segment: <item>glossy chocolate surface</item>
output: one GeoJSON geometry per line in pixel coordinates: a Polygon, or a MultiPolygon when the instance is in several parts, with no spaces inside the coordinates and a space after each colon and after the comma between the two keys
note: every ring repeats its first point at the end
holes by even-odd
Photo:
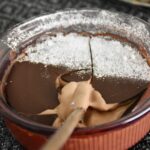
{"type": "MultiPolygon", "coordinates": [[[[58,105],[58,92],[55,87],[55,81],[57,76],[65,72],[65,68],[63,69],[50,66],[45,67],[44,65],[40,64],[35,64],[28,62],[23,62],[21,63],[17,62],[13,67],[8,78],[6,89],[5,87],[6,98],[11,106],[22,115],[26,116],[35,121],[46,124],[52,124],[56,116],[55,115],[51,116],[47,115],[44,116],[30,115],[33,114],[39,113],[46,109],[53,108],[58,105]]],[[[112,103],[116,102],[118,103],[122,102],[122,100],[136,96],[140,93],[146,88],[147,84],[146,82],[142,81],[128,79],[124,79],[116,78],[109,77],[109,78],[98,79],[94,78],[92,82],[93,86],[99,91],[101,91],[102,95],[106,99],[107,103],[112,103]]],[[[76,72],[72,72],[67,74],[62,77],[66,81],[79,81],[84,80],[89,78],[90,76],[89,72],[82,75],[82,77],[76,72]]],[[[139,97],[138,96],[135,100],[139,97]]]]}
{"type": "MultiPolygon", "coordinates": [[[[9,73],[8,78],[6,82],[5,92],[5,96],[9,104],[21,115],[26,116],[35,121],[46,124],[51,125],[56,116],[55,115],[51,116],[41,116],[33,115],[41,112],[47,109],[54,108],[59,104],[58,99],[58,90],[56,90],[55,81],[58,76],[61,75],[63,80],[68,82],[73,81],[79,81],[86,80],[92,77],[92,84],[94,88],[100,92],[107,103],[120,103],[124,101],[129,99],[134,98],[135,101],[140,98],[142,92],[146,89],[148,85],[148,81],[141,80],[137,79],[128,78],[114,77],[109,76],[98,78],[92,75],[93,71],[91,67],[91,69],[73,70],[68,71],[65,67],[48,65],[46,66],[40,63],[22,62],[16,62],[11,69],[9,73]]],[[[128,110],[129,112],[132,109],[128,110]]]]}

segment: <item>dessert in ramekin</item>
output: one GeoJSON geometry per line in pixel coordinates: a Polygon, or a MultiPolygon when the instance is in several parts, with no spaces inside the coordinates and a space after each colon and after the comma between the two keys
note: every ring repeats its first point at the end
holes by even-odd
{"type": "Polygon", "coordinates": [[[68,83],[72,81],[78,82],[92,78],[91,85],[102,94],[107,104],[118,103],[120,107],[115,110],[108,110],[108,112],[98,112],[89,108],[83,120],[84,126],[76,128],[72,135],[62,149],[98,149],[115,150],[126,149],[136,144],[150,129],[149,117],[150,119],[150,90],[149,86],[150,76],[150,56],[149,52],[150,46],[150,26],[145,22],[134,17],[104,10],[68,10],[57,12],[32,19],[15,27],[7,32],[1,39],[0,47],[1,51],[0,69],[1,85],[1,94],[0,107],[1,113],[4,117],[6,124],[18,141],[27,149],[39,149],[46,141],[49,135],[53,134],[57,129],[51,126],[56,117],[55,115],[46,115],[42,116],[37,114],[47,109],[56,107],[58,104],[58,93],[61,92],[61,87],[56,88],[56,80],[61,74],[61,80],[68,83]],[[122,110],[122,105],[127,102],[131,101],[131,105],[122,110]],[[97,119],[97,114],[102,116],[97,119]],[[94,117],[90,114],[96,114],[94,117]],[[117,112],[122,112],[119,115],[117,112]]]}

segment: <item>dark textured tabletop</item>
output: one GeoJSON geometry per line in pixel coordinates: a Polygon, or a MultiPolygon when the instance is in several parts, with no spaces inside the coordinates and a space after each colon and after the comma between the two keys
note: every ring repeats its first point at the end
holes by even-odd
{"type": "MultiPolygon", "coordinates": [[[[150,22],[150,8],[146,8],[138,6],[134,6],[120,2],[116,0],[0,0],[0,33],[1,33],[5,32],[8,28],[24,20],[25,19],[45,13],[52,12],[50,11],[57,10],[67,8],[101,8],[105,9],[118,11],[122,12],[139,17],[149,22],[150,22]]],[[[23,150],[23,148],[12,136],[8,129],[6,128],[4,123],[2,117],[0,117],[0,150],[23,150]]],[[[135,150],[150,150],[150,133],[149,133],[138,143],[133,147],[130,149],[135,150]]]]}

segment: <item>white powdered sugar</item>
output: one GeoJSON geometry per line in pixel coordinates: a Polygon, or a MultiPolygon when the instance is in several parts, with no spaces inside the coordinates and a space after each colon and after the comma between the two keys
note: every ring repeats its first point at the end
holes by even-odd
{"type": "Polygon", "coordinates": [[[134,47],[129,44],[121,42],[120,41],[101,36],[89,38],[75,33],[71,33],[66,35],[59,33],[55,36],[41,36],[36,44],[28,46],[26,49],[27,56],[19,61],[30,61],[34,63],[42,63],[46,65],[64,66],[72,70],[75,69],[84,69],[91,68],[91,58],[89,42],[90,42],[92,55],[93,59],[93,68],[94,74],[97,78],[107,76],[126,77],[130,78],[141,79],[150,81],[150,68],[147,63],[145,59],[140,55],[138,50],[134,47]]]}
{"type": "Polygon", "coordinates": [[[84,69],[89,68],[91,67],[91,63],[89,47],[88,41],[89,43],[89,37],[84,37],[77,34],[72,33],[65,36],[63,34],[59,33],[56,37],[45,36],[44,39],[42,36],[39,41],[41,41],[38,43],[37,41],[36,45],[36,46],[31,45],[27,47],[27,51],[26,51],[28,55],[24,58],[24,61],[28,61],[28,60],[35,63],[42,63],[46,65],[50,64],[53,65],[63,66],[72,69],[84,69]]]}
{"type": "Polygon", "coordinates": [[[91,40],[91,45],[93,58],[94,72],[95,76],[98,77],[109,76],[126,77],[140,79],[146,80],[150,80],[150,68],[147,63],[145,59],[140,55],[138,50],[137,49],[132,47],[126,43],[121,43],[120,41],[112,40],[107,39],[103,37],[93,37],[91,40]]]}

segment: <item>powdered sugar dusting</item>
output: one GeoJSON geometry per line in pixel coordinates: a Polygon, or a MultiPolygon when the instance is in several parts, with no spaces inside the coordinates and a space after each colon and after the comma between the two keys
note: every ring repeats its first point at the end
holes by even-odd
{"type": "Polygon", "coordinates": [[[62,66],[66,67],[70,70],[79,69],[88,69],[92,70],[91,67],[91,58],[89,42],[91,46],[91,50],[93,58],[93,66],[94,74],[97,78],[107,76],[125,77],[145,80],[150,81],[150,68],[147,63],[145,59],[140,55],[138,50],[134,47],[129,44],[113,39],[109,37],[103,36],[89,38],[76,33],[72,33],[65,35],[59,32],[56,36],[44,35],[37,40],[36,44],[28,46],[26,49],[27,56],[24,57],[18,60],[21,61],[29,61],[35,63],[42,63],[46,65],[62,66]]]}
{"type": "Polygon", "coordinates": [[[50,64],[53,65],[63,66],[72,69],[83,69],[90,68],[91,66],[91,64],[89,46],[88,41],[89,43],[89,37],[84,37],[74,33],[69,34],[65,36],[63,34],[59,33],[58,33],[56,37],[54,36],[49,36],[41,37],[38,41],[35,46],[31,45],[27,47],[27,52],[26,50],[27,55],[21,60],[19,61],[30,61],[36,63],[42,63],[46,65],[50,64]]]}
{"type": "Polygon", "coordinates": [[[125,77],[140,79],[146,80],[150,80],[150,68],[147,63],[145,59],[140,55],[137,49],[132,47],[126,43],[122,43],[119,41],[107,39],[103,37],[93,37],[91,40],[91,45],[93,56],[94,73],[96,77],[110,76],[125,77]]]}

